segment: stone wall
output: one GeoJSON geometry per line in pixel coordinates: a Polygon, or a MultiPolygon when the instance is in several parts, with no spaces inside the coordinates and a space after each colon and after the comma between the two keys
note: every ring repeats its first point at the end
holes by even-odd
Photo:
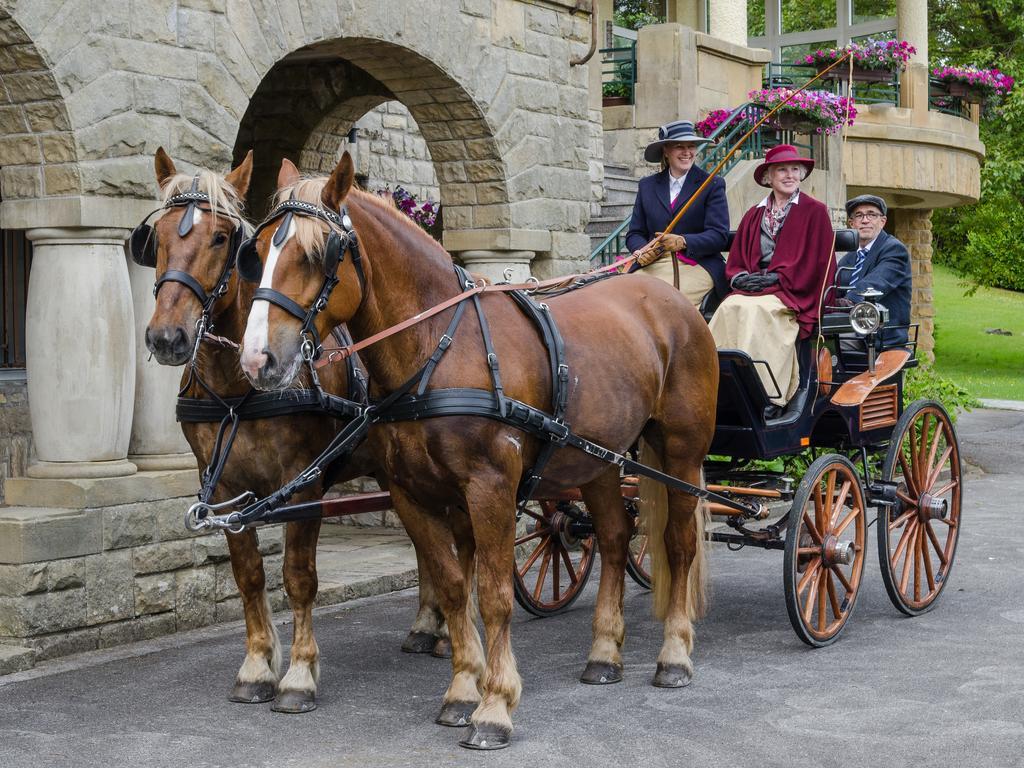
{"type": "Polygon", "coordinates": [[[24,475],[32,450],[32,438],[27,395],[27,386],[25,380],[0,380],[0,505],[4,501],[3,482],[6,478],[24,475]]]}
{"type": "MultiPolygon", "coordinates": [[[[77,510],[43,510],[12,507],[0,511],[0,529],[9,533],[13,525],[31,520],[36,526],[36,536],[4,536],[0,541],[0,645],[24,647],[33,650],[34,661],[135,641],[242,617],[242,608],[231,569],[226,540],[222,533],[195,536],[185,532],[182,511],[190,501],[189,497],[77,510]]],[[[287,602],[281,586],[283,528],[276,526],[259,530],[260,548],[264,554],[267,585],[273,610],[285,609],[287,602]]]]}

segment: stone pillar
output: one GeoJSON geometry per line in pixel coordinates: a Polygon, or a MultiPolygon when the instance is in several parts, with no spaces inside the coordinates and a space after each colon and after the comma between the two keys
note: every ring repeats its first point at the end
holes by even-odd
{"type": "Polygon", "coordinates": [[[717,0],[709,5],[708,32],[711,36],[739,46],[747,47],[747,7],[746,0],[717,0]]]}
{"type": "Polygon", "coordinates": [[[76,228],[31,228],[26,234],[33,244],[33,261],[27,303],[26,332],[28,393],[34,442],[39,461],[28,468],[30,478],[80,478],[113,477],[134,474],[137,467],[127,460],[135,384],[134,316],[123,245],[129,230],[110,228],[76,228]]]}
{"type": "Polygon", "coordinates": [[[906,70],[902,76],[902,83],[899,106],[912,109],[926,115],[928,107],[928,29],[927,0],[897,0],[897,38],[908,42],[916,48],[916,53],[911,56],[906,70]]]}
{"type": "Polygon", "coordinates": [[[506,279],[504,273],[506,269],[511,269],[511,282],[516,283],[525,281],[530,275],[530,264],[536,253],[532,251],[518,250],[499,251],[495,250],[466,250],[458,254],[464,266],[469,272],[482,275],[491,283],[501,282],[506,279]]]}
{"type": "Polygon", "coordinates": [[[918,356],[923,360],[934,362],[934,318],[932,264],[932,233],[931,210],[900,209],[895,212],[894,235],[907,246],[910,255],[913,284],[911,302],[911,323],[919,323],[918,336],[918,356]]]}
{"type": "Polygon", "coordinates": [[[175,402],[183,368],[163,366],[152,359],[145,345],[145,331],[155,306],[153,288],[155,275],[153,269],[137,266],[129,257],[127,261],[133,305],[136,365],[134,407],[128,457],[140,470],[188,469],[197,465],[175,417],[175,402]]]}

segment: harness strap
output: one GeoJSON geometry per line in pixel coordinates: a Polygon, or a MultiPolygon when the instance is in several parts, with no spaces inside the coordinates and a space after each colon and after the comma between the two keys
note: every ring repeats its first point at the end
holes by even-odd
{"type": "MultiPolygon", "coordinates": [[[[154,288],[154,296],[164,282],[175,282],[183,284],[194,292],[205,311],[211,302],[211,296],[198,281],[190,273],[178,270],[167,270],[156,280],[154,288]]],[[[213,299],[222,294],[226,289],[226,283],[219,281],[214,291],[213,299]]]]}
{"type": "Polygon", "coordinates": [[[313,389],[289,390],[284,394],[271,392],[260,392],[238,397],[225,398],[221,401],[203,398],[179,397],[176,406],[176,420],[181,423],[208,423],[218,421],[226,415],[225,410],[233,411],[241,421],[256,420],[308,412],[322,412],[334,418],[351,418],[361,412],[363,406],[357,401],[313,389]]]}

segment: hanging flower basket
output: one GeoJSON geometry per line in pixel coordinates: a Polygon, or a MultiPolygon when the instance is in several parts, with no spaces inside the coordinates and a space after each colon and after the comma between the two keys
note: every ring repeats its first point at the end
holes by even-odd
{"type": "Polygon", "coordinates": [[[833,134],[838,132],[844,123],[852,125],[857,113],[852,98],[838,96],[826,91],[802,91],[786,101],[794,93],[792,88],[776,88],[750,91],[748,94],[749,101],[769,110],[785,102],[765,125],[776,130],[788,130],[800,133],[819,134],[833,134]]]}
{"type": "MultiPolygon", "coordinates": [[[[842,47],[817,50],[797,60],[795,64],[816,67],[819,73],[849,53],[853,61],[853,82],[890,82],[893,72],[904,70],[911,54],[916,53],[916,49],[906,41],[869,39],[862,43],[852,42],[842,47]]],[[[850,79],[850,62],[845,62],[830,70],[824,78],[833,81],[846,81],[850,79]]]]}
{"type": "Polygon", "coordinates": [[[987,99],[998,98],[1007,95],[1014,85],[1014,79],[996,69],[983,69],[972,66],[946,66],[933,69],[931,75],[945,90],[949,95],[970,103],[984,103],[987,99]]]}

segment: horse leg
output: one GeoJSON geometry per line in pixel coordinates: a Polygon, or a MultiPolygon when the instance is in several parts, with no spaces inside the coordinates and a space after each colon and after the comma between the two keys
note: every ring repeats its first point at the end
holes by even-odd
{"type": "Polygon", "coordinates": [[[239,534],[226,534],[233,574],[241,596],[246,626],[246,656],[237,674],[234,686],[229,696],[230,701],[241,703],[260,703],[272,700],[275,696],[281,661],[281,648],[276,629],[273,624],[269,602],[265,589],[265,574],[255,531],[249,530],[239,534]]]}
{"type": "Polygon", "coordinates": [[[618,468],[614,466],[580,490],[593,521],[601,555],[600,581],[592,626],[592,644],[586,666],[580,678],[581,682],[588,684],[608,684],[622,681],[622,668],[621,649],[624,641],[625,627],[623,611],[624,578],[629,542],[634,527],[622,499],[618,468]]]}
{"type": "Polygon", "coordinates": [[[469,724],[470,717],[480,701],[480,682],[484,669],[484,653],[476,626],[471,597],[473,552],[472,533],[464,514],[458,510],[449,510],[446,518],[419,506],[399,487],[392,485],[391,492],[395,508],[418,552],[422,552],[438,603],[447,623],[451,640],[453,677],[443,697],[441,710],[435,722],[448,726],[464,726],[469,724]],[[458,553],[458,559],[452,555],[453,549],[458,553]]]}
{"type": "Polygon", "coordinates": [[[431,653],[438,658],[451,658],[451,644],[443,615],[440,609],[438,598],[426,561],[419,548],[415,546],[419,579],[419,609],[409,633],[401,648],[404,653],[431,653]]]}
{"type": "Polygon", "coordinates": [[[279,685],[277,698],[271,708],[276,712],[301,713],[316,710],[316,695],[319,676],[319,649],[313,632],[312,609],[318,586],[316,563],[316,549],[321,523],[319,519],[287,523],[283,571],[284,585],[293,611],[293,636],[289,668],[279,685]]]}
{"type": "Polygon", "coordinates": [[[483,699],[472,715],[472,728],[459,745],[476,749],[499,749],[509,745],[513,727],[510,714],[519,703],[522,685],[511,646],[510,629],[513,601],[512,575],[514,564],[515,518],[514,510],[515,488],[509,486],[508,475],[480,473],[468,481],[465,494],[478,554],[476,560],[478,599],[487,641],[487,664],[483,679],[483,699]]]}
{"type": "MultiPolygon", "coordinates": [[[[671,489],[667,492],[668,514],[663,537],[667,565],[670,576],[667,605],[664,609],[664,639],[652,685],[673,688],[687,686],[692,679],[694,670],[691,657],[694,641],[693,622],[702,615],[705,603],[706,542],[704,536],[706,524],[706,505],[691,495],[671,489]]],[[[663,460],[666,472],[694,485],[702,485],[701,459],[686,455],[691,451],[677,436],[666,438],[663,460]]]]}

